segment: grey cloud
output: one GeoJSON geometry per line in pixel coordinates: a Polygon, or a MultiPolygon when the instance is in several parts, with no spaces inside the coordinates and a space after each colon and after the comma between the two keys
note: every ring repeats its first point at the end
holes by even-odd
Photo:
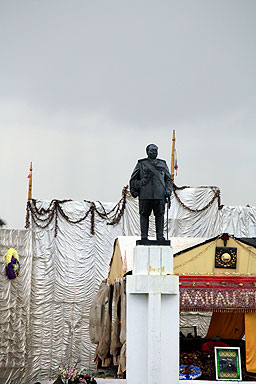
{"type": "Polygon", "coordinates": [[[253,16],[256,6],[254,2],[225,1],[206,2],[202,1],[188,2],[184,1],[160,2],[135,2],[123,3],[112,1],[107,3],[101,2],[52,3],[53,2],[25,2],[26,7],[14,6],[6,10],[2,44],[6,59],[3,63],[1,97],[10,97],[15,92],[16,96],[49,111],[56,110],[77,114],[83,111],[98,111],[105,107],[114,118],[131,123],[140,123],[142,127],[150,122],[161,125],[182,120],[187,120],[202,115],[217,114],[246,105],[255,94],[255,25],[253,16]]]}
{"type": "Polygon", "coordinates": [[[255,78],[256,56],[255,47],[256,29],[255,18],[256,4],[254,0],[174,1],[133,0],[128,2],[87,0],[65,1],[25,1],[0,2],[0,44],[1,50],[0,73],[0,124],[1,138],[0,165],[2,185],[9,186],[15,184],[15,188],[2,188],[0,194],[3,204],[0,214],[11,226],[23,226],[27,184],[26,175],[29,163],[33,159],[35,170],[33,196],[41,199],[64,198],[115,201],[119,199],[122,186],[126,184],[137,159],[145,155],[145,146],[152,141],[159,145],[159,156],[170,162],[171,130],[176,129],[179,171],[176,181],[178,185],[216,185],[220,187],[225,204],[256,204],[254,178],[256,122],[255,109],[256,95],[255,78]],[[98,171],[101,179],[94,176],[98,171]]]}

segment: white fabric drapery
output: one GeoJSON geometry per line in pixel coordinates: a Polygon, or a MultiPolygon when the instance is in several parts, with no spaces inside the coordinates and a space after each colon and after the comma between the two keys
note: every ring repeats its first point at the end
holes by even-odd
{"type": "Polygon", "coordinates": [[[7,384],[12,382],[17,383],[26,383],[26,365],[28,354],[30,349],[29,340],[30,316],[31,282],[32,260],[33,253],[32,248],[32,232],[27,230],[12,230],[0,229],[0,255],[1,260],[0,277],[0,384],[7,384]],[[6,275],[5,266],[5,254],[9,248],[14,248],[18,252],[20,263],[22,266],[19,277],[14,280],[9,280],[6,275]]]}
{"type": "MultiPolygon", "coordinates": [[[[10,246],[15,248],[20,255],[21,269],[20,277],[9,282],[2,267],[0,276],[1,292],[0,324],[1,330],[0,383],[12,383],[29,384],[39,380],[56,377],[59,365],[77,362],[89,369],[94,367],[93,360],[94,350],[89,337],[89,310],[94,295],[103,279],[107,276],[115,239],[119,236],[139,236],[139,225],[138,202],[128,194],[126,208],[120,222],[114,226],[107,225],[106,221],[95,214],[95,235],[91,235],[90,230],[91,226],[90,215],[83,221],[78,224],[71,224],[59,215],[58,220],[58,232],[55,238],[55,219],[45,228],[40,228],[32,221],[31,230],[23,231],[0,230],[0,248],[2,256],[10,246]]],[[[192,212],[179,203],[176,197],[172,194],[168,225],[169,237],[213,237],[225,231],[238,237],[255,237],[256,208],[244,207],[230,207],[226,206],[219,210],[217,198],[205,211],[192,212]]],[[[189,208],[199,210],[208,205],[215,193],[211,188],[188,188],[176,191],[180,199],[189,208]]],[[[81,218],[88,210],[91,204],[84,202],[67,201],[62,206],[65,213],[72,221],[81,218]]],[[[37,208],[50,206],[48,201],[37,201],[37,208]]],[[[107,212],[114,207],[115,203],[102,203],[107,212]]],[[[149,235],[154,236],[154,221],[151,217],[149,235]]]]}

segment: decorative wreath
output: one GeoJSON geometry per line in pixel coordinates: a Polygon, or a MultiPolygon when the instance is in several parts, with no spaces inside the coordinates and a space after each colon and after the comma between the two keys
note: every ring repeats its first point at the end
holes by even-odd
{"type": "Polygon", "coordinates": [[[15,249],[11,248],[9,248],[7,252],[5,257],[6,269],[6,273],[9,279],[14,279],[19,275],[20,269],[19,257],[17,252],[15,249]]]}

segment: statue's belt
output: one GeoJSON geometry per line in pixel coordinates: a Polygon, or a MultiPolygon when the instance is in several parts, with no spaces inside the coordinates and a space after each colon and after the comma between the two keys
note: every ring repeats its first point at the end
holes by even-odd
{"type": "Polygon", "coordinates": [[[155,166],[151,164],[151,163],[146,160],[143,162],[143,166],[144,165],[159,179],[164,188],[166,188],[165,184],[163,180],[160,176],[159,173],[155,167],[155,166]]]}

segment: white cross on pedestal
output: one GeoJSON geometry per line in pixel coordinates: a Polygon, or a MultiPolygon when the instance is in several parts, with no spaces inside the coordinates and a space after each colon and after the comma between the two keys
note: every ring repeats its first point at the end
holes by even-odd
{"type": "Polygon", "coordinates": [[[133,275],[127,277],[127,324],[127,384],[175,384],[179,382],[179,285],[178,276],[173,275],[173,255],[172,248],[168,246],[146,246],[140,245],[135,247],[133,269],[133,275]]]}

